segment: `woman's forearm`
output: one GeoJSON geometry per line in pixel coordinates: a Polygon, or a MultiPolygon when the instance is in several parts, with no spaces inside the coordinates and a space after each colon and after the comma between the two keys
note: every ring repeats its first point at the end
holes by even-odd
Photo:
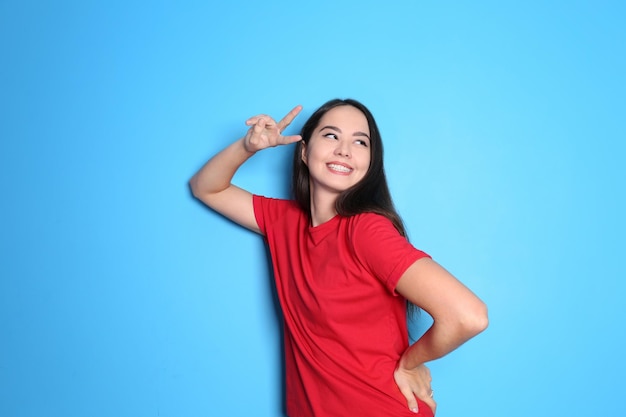
{"type": "Polygon", "coordinates": [[[438,323],[435,321],[429,330],[418,340],[405,351],[400,361],[400,366],[411,369],[422,364],[442,357],[456,349],[464,343],[484,330],[487,326],[488,322],[486,308],[483,303],[475,311],[468,314],[463,320],[447,323],[438,323]]]}
{"type": "Polygon", "coordinates": [[[240,166],[251,157],[254,153],[246,150],[242,138],[233,143],[211,158],[190,180],[190,185],[193,195],[199,199],[210,205],[210,196],[223,191],[230,187],[232,179],[240,166]]]}

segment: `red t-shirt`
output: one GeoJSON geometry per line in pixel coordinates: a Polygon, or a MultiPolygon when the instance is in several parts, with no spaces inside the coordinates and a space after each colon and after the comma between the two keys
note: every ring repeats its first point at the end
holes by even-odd
{"type": "MultiPolygon", "coordinates": [[[[292,417],[348,417],[414,416],[392,378],[399,359],[408,346],[405,300],[394,291],[401,274],[417,260],[428,255],[414,248],[394,227],[386,217],[371,212],[348,217],[336,216],[322,225],[311,227],[307,215],[292,201],[253,196],[254,208],[257,223],[269,246],[278,296],[284,316],[284,323],[287,414],[292,417]]],[[[420,401],[420,416],[433,416],[430,408],[420,401]]]]}

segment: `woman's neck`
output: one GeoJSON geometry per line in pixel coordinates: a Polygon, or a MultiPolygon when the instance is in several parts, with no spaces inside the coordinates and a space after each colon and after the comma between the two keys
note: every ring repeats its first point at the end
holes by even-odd
{"type": "Polygon", "coordinates": [[[336,207],[335,205],[337,197],[336,195],[319,195],[321,194],[316,192],[317,196],[312,193],[311,198],[310,212],[311,214],[311,225],[314,227],[323,224],[337,215],[336,207]]]}

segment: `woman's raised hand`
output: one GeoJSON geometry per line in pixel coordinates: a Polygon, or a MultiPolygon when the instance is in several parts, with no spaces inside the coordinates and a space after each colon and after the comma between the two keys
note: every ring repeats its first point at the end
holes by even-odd
{"type": "Polygon", "coordinates": [[[282,119],[277,123],[270,116],[264,115],[260,115],[252,117],[246,121],[246,125],[250,126],[249,130],[244,138],[244,146],[247,151],[253,153],[266,148],[289,144],[301,140],[301,135],[295,135],[283,136],[282,131],[292,122],[302,109],[302,106],[299,105],[294,108],[282,119]]]}

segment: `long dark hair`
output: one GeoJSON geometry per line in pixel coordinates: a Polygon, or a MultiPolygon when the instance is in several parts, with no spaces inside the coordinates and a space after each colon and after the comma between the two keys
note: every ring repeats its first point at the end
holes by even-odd
{"type": "Polygon", "coordinates": [[[403,223],[393,204],[391,196],[386,179],[383,162],[383,146],[381,136],[373,115],[363,104],[353,99],[333,99],[324,104],[314,112],[304,125],[301,132],[302,139],[296,146],[293,157],[292,188],[294,198],[304,212],[310,214],[310,177],[308,168],[302,159],[302,145],[308,143],[314,131],[318,126],[321,119],[329,110],[341,106],[351,106],[361,111],[367,119],[370,135],[370,165],[363,179],[353,186],[340,194],[336,202],[336,212],[342,216],[349,216],[367,212],[371,212],[383,215],[389,219],[401,235],[407,237],[403,223]]]}

